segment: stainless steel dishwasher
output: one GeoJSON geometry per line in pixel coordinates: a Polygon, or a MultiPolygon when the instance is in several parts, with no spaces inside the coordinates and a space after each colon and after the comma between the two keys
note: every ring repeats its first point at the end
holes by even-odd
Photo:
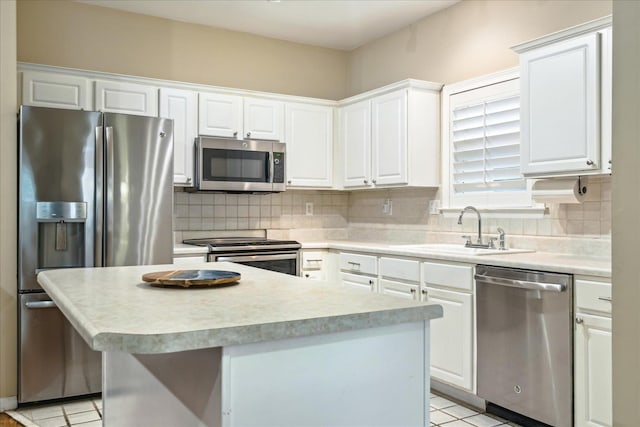
{"type": "Polygon", "coordinates": [[[572,276],[568,275],[480,265],[476,269],[477,321],[477,334],[478,396],[488,401],[487,410],[503,416],[518,414],[555,427],[572,427],[573,409],[573,365],[572,276]]]}

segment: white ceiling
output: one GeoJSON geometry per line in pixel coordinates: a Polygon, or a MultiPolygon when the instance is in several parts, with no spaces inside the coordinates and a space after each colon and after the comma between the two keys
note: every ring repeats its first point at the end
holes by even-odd
{"type": "Polygon", "coordinates": [[[452,5],[461,0],[280,0],[92,0],[76,0],[80,2],[137,13],[249,33],[289,41],[344,50],[351,50],[368,42],[407,26],[420,19],[452,5]]]}

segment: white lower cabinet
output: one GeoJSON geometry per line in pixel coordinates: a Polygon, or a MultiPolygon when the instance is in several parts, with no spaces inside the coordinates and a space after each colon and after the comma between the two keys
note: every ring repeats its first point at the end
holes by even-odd
{"type": "Polygon", "coordinates": [[[199,254],[197,255],[177,255],[173,257],[173,264],[178,265],[182,265],[202,263],[207,262],[207,254],[199,254]]]}
{"type": "Polygon", "coordinates": [[[574,340],[574,425],[582,427],[609,427],[613,425],[612,418],[612,341],[611,296],[611,284],[600,280],[576,279],[574,290],[576,306],[574,340]]]}
{"type": "Polygon", "coordinates": [[[431,377],[472,391],[474,386],[473,352],[474,334],[472,312],[473,314],[473,296],[469,293],[459,292],[430,287],[426,287],[426,301],[441,305],[443,309],[443,318],[432,320],[431,339],[431,377]]]}
{"type": "Polygon", "coordinates": [[[416,300],[419,299],[418,293],[419,285],[417,284],[406,283],[384,279],[379,280],[379,292],[383,294],[400,297],[408,299],[412,299],[416,300]]]}
{"type": "Polygon", "coordinates": [[[443,307],[443,317],[431,321],[431,377],[471,392],[475,392],[475,366],[474,362],[475,346],[475,337],[473,283],[473,266],[466,264],[428,261],[422,263],[422,285],[421,300],[439,304],[443,307]]]}
{"type": "Polygon", "coordinates": [[[338,275],[337,272],[337,254],[326,249],[303,249],[300,259],[301,261],[300,275],[305,278],[322,281],[336,279],[338,275]]]}
{"type": "Polygon", "coordinates": [[[363,290],[371,292],[376,292],[378,288],[378,279],[375,277],[364,275],[354,274],[341,272],[340,277],[342,286],[363,290]]]}

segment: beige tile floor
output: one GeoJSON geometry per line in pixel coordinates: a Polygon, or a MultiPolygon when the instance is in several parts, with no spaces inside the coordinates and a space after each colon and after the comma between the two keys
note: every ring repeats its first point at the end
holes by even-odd
{"type": "Polygon", "coordinates": [[[430,416],[431,426],[454,427],[494,427],[498,426],[505,427],[511,426],[516,427],[520,427],[519,425],[500,418],[494,415],[490,415],[476,409],[465,406],[445,396],[434,393],[431,393],[430,409],[431,407],[430,416]]]}
{"type": "Polygon", "coordinates": [[[26,427],[102,427],[102,400],[98,398],[62,402],[38,406],[31,406],[6,412],[6,413],[26,427]]]}
{"type": "MultiPolygon", "coordinates": [[[[102,416],[102,401],[98,399],[85,399],[67,402],[23,408],[7,412],[11,417],[28,427],[100,427],[102,416]]],[[[518,425],[463,405],[442,395],[431,393],[430,409],[431,426],[454,427],[506,427],[510,426],[519,427],[518,425]]]]}

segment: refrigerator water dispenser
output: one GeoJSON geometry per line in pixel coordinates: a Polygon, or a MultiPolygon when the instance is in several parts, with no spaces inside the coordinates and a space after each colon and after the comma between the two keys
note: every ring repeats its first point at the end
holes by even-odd
{"type": "Polygon", "coordinates": [[[85,253],[85,228],[87,216],[87,202],[64,202],[56,201],[54,202],[36,202],[36,213],[38,225],[38,259],[37,269],[80,267],[86,266],[85,253]]]}

